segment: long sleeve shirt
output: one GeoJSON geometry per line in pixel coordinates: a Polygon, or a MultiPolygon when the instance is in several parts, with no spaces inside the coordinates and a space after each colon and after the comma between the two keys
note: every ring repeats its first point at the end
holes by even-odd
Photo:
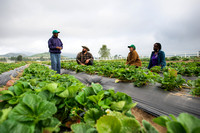
{"type": "Polygon", "coordinates": [[[62,47],[63,49],[63,44],[61,40],[58,38],[54,36],[52,36],[48,41],[49,52],[52,53],[61,53],[61,50],[56,48],[57,47],[62,47]]]}
{"type": "MultiPolygon", "coordinates": [[[[166,65],[165,57],[165,53],[163,51],[159,51],[158,54],[158,56],[157,61],[158,59],[157,64],[159,66],[161,66],[162,70],[166,65]]],[[[154,50],[151,55],[149,65],[148,64],[148,68],[149,70],[152,66],[153,68],[152,58],[155,53],[154,50]]]]}
{"type": "Polygon", "coordinates": [[[81,52],[79,53],[78,54],[76,58],[77,63],[80,64],[80,63],[85,64],[85,61],[88,59],[90,59],[92,62],[94,58],[93,58],[92,54],[88,52],[85,54],[81,52]]]}
{"type": "Polygon", "coordinates": [[[141,60],[140,59],[138,53],[134,50],[133,52],[129,52],[127,59],[126,65],[127,64],[137,66],[142,66],[141,60]]]}

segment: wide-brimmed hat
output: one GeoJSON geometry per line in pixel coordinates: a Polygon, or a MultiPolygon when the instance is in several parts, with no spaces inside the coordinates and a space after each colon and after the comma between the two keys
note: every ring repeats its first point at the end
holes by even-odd
{"type": "Polygon", "coordinates": [[[90,49],[88,47],[84,46],[81,47],[85,49],[88,51],[90,51],[90,49]]]}

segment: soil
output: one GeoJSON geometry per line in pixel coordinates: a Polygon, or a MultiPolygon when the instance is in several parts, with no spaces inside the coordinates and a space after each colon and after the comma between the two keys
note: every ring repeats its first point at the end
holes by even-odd
{"type": "Polygon", "coordinates": [[[167,131],[167,129],[166,128],[159,125],[153,122],[152,119],[157,118],[153,116],[152,115],[147,113],[140,109],[136,107],[135,106],[132,110],[132,114],[135,116],[136,120],[138,120],[140,123],[142,127],[142,120],[146,120],[147,121],[156,128],[159,133],[166,133],[167,131]]]}

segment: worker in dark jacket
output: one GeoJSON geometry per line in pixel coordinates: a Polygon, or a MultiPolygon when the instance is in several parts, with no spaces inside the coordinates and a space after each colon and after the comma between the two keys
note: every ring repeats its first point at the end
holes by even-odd
{"type": "Polygon", "coordinates": [[[83,48],[82,52],[78,53],[78,54],[76,58],[77,63],[83,65],[93,65],[93,61],[94,59],[91,53],[87,51],[90,51],[88,47],[84,46],[81,47],[83,48]]]}
{"type": "Polygon", "coordinates": [[[48,45],[50,54],[51,62],[51,69],[52,69],[58,73],[60,74],[61,64],[60,62],[61,58],[60,53],[61,55],[61,50],[63,49],[63,45],[62,41],[58,38],[58,33],[60,33],[59,31],[55,30],[52,32],[53,36],[48,40],[48,45]]]}
{"type": "Polygon", "coordinates": [[[154,46],[153,50],[154,48],[154,50],[151,55],[150,60],[148,67],[148,69],[149,69],[154,66],[161,66],[162,70],[166,65],[165,57],[165,53],[162,51],[161,50],[161,44],[159,43],[155,43],[154,46]]]}

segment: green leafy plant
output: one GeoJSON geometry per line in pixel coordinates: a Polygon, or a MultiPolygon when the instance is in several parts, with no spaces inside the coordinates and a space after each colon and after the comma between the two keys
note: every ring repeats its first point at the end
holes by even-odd
{"type": "Polygon", "coordinates": [[[24,62],[20,62],[18,63],[0,63],[0,74],[7,71],[12,70],[18,67],[26,65],[26,63],[24,62]]]}
{"type": "Polygon", "coordinates": [[[25,95],[20,103],[12,109],[8,115],[8,120],[6,120],[1,124],[0,129],[2,131],[16,132],[14,131],[16,130],[20,132],[24,132],[24,128],[31,132],[34,132],[35,130],[39,130],[41,131],[46,128],[49,128],[54,127],[59,125],[61,123],[56,119],[51,116],[57,112],[57,110],[56,106],[52,103],[42,99],[42,98],[34,94],[28,94],[26,95],[25,95]],[[45,123],[46,124],[39,124],[42,123],[45,121],[50,121],[49,124],[45,123]],[[13,126],[5,127],[8,125],[6,124],[10,124],[13,126]],[[4,128],[6,128],[7,129],[5,131],[4,128]]]}
{"type": "Polygon", "coordinates": [[[193,95],[200,96],[200,78],[199,76],[197,80],[190,81],[192,80],[188,80],[187,84],[191,87],[191,92],[189,92],[193,95]]]}
{"type": "Polygon", "coordinates": [[[183,84],[184,82],[185,84],[185,79],[183,79],[181,75],[177,75],[177,71],[174,69],[168,69],[168,72],[164,72],[163,75],[164,77],[163,78],[159,78],[158,81],[158,82],[162,84],[161,88],[162,87],[166,90],[171,91],[169,90],[174,90],[176,88],[180,88],[183,84]]]}
{"type": "Polygon", "coordinates": [[[185,113],[181,113],[177,118],[175,116],[171,115],[170,114],[171,120],[169,117],[165,116],[161,116],[157,118],[153,119],[154,122],[162,126],[166,127],[168,132],[173,133],[198,133],[200,130],[200,119],[197,118],[189,114],[185,113]]]}
{"type": "Polygon", "coordinates": [[[155,66],[150,69],[152,73],[153,72],[160,73],[161,71],[161,67],[159,66],[155,66]]]}

